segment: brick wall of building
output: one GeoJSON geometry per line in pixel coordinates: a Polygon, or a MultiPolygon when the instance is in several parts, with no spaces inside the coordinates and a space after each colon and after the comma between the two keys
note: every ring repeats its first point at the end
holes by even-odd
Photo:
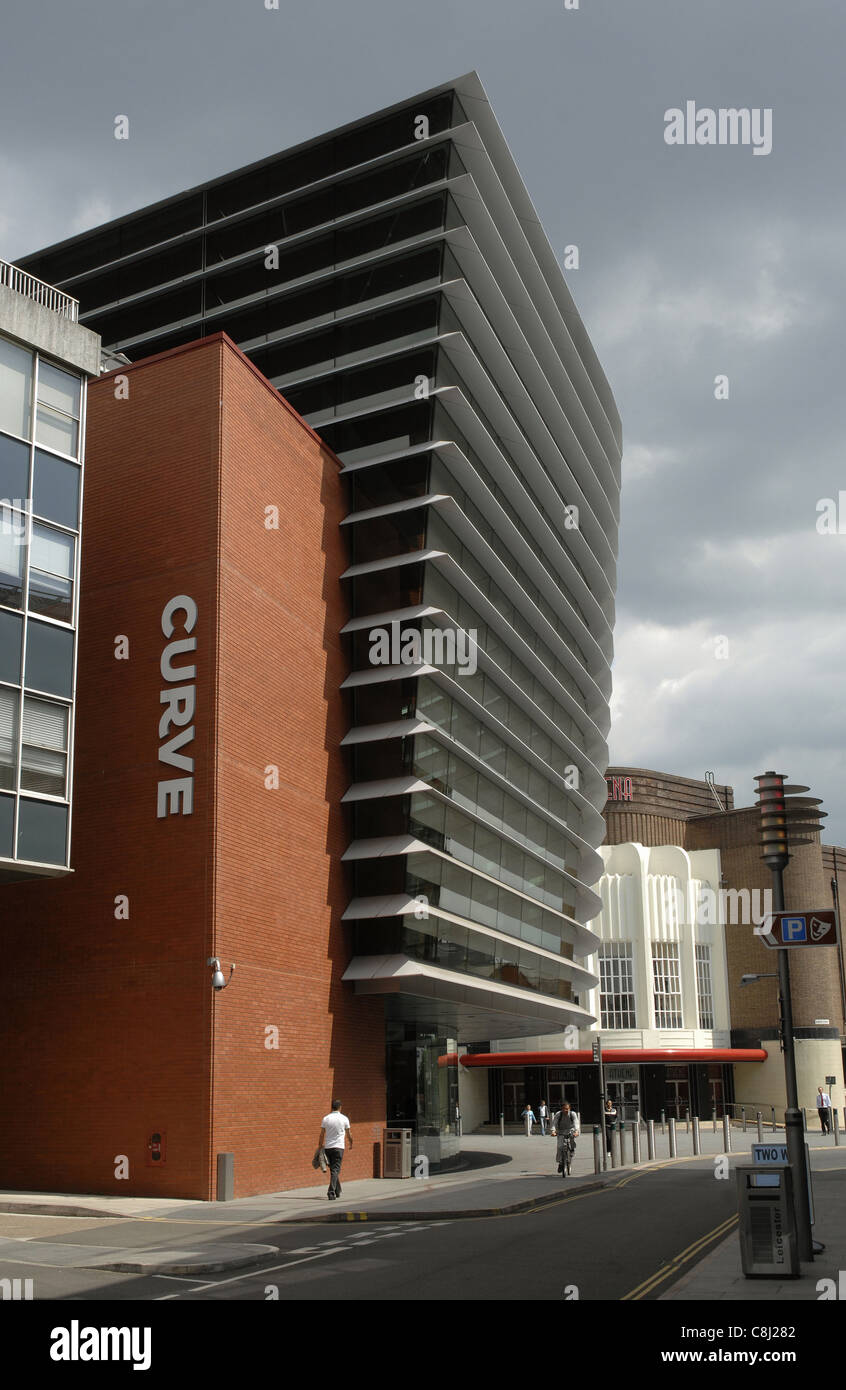
{"type": "MultiPolygon", "coordinates": [[[[610,795],[605,808],[607,831],[605,844],[624,843],[635,840],[648,845],[683,843],[684,823],[690,815],[712,813],[718,809],[711,790],[705,782],[641,768],[613,766],[608,768],[606,777],[610,795]]],[[[717,784],[715,790],[724,807],[733,808],[733,790],[729,785],[717,784]]]]}
{"type": "Polygon", "coordinates": [[[211,991],[206,987],[213,886],[212,865],[214,705],[211,697],[216,645],[218,352],[212,349],[128,371],[129,399],[116,399],[114,379],[102,378],[90,385],[83,527],[71,877],[4,887],[0,896],[5,978],[2,1010],[3,1108],[0,1183],[8,1187],[148,1195],[207,1196],[210,1170],[209,1132],[211,991]],[[198,702],[196,716],[194,814],[159,820],[156,813],[157,783],[163,766],[158,762],[163,604],[186,591],[198,602],[198,702]],[[166,1162],[156,1169],[147,1166],[149,1136],[156,1130],[166,1133],[166,1162]],[[117,896],[128,897],[129,919],[115,918],[117,896]],[[116,639],[128,639],[128,660],[115,659],[116,639]],[[115,1176],[120,1154],[128,1158],[129,1178],[115,1176]]]}
{"type": "Polygon", "coordinates": [[[354,1124],[354,1146],[345,1159],[344,1177],[373,1177],[374,1149],[385,1121],[385,1048],[382,1000],[356,997],[341,977],[352,953],[351,935],[340,916],[351,894],[341,857],[350,839],[340,803],[350,779],[339,745],[349,724],[339,691],[347,670],[339,632],[349,614],[339,576],[348,563],[341,521],[346,511],[336,458],[311,435],[258,373],[246,370],[241,357],[229,351],[223,358],[224,401],[221,494],[220,652],[216,926],[215,954],[238,965],[232,984],[215,1002],[213,1151],[235,1153],[236,1196],[315,1182],[311,1163],[322,1117],[337,1094],[354,1124]]]}
{"type": "Polygon", "coordinates": [[[321,1116],[338,1090],[359,1131],[346,1176],[371,1174],[374,1138],[384,1119],[384,1030],[380,1001],[360,1000],[339,980],[351,952],[340,922],[346,891],[339,859],[345,840],[337,804],[346,777],[338,746],[345,725],[337,690],[344,668],[337,633],[345,614],[337,577],[344,564],[337,524],[343,514],[337,462],[229,341],[219,336],[134,365],[93,383],[89,396],[74,804],[73,877],[3,887],[1,899],[6,980],[0,1034],[4,1066],[0,1182],[8,1187],[213,1198],[216,1152],[235,1152],[236,1195],[314,1183],[310,1162],[321,1116]],[[195,731],[194,814],[156,818],[157,782],[180,773],[158,762],[163,605],[182,592],[198,602],[197,653],[175,661],[197,665],[195,731]],[[214,954],[238,965],[231,986],[215,996],[206,960],[214,954]],[[165,1162],[148,1167],[148,1139],[155,1130],[167,1135],[165,1162]],[[279,532],[264,529],[266,505],[280,506],[279,532]],[[264,768],[279,765],[279,790],[265,789],[264,768]],[[129,898],[129,921],[115,918],[116,896],[129,898]],[[129,661],[115,660],[115,639],[128,638],[129,661]],[[129,1178],[115,1176],[118,1155],[127,1155],[129,1178]],[[268,1027],[279,1027],[279,1048],[266,1048],[268,1027]]]}

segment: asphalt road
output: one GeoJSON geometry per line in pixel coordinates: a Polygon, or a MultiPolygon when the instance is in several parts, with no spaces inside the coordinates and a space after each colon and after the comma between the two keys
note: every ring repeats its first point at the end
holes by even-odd
{"type": "Polygon", "coordinates": [[[165,1219],[112,1222],[104,1219],[1,1216],[0,1235],[27,1236],[27,1263],[4,1261],[0,1276],[34,1279],[36,1300],[248,1301],[349,1300],[385,1301],[463,1299],[499,1301],[656,1299],[733,1228],[736,1200],[734,1179],[716,1180],[712,1158],[624,1175],[617,1185],[589,1193],[563,1191],[560,1203],[528,1214],[433,1222],[322,1224],[224,1224],[165,1219]],[[38,1239],[76,1244],[166,1245],[178,1250],[224,1241],[263,1243],[279,1249],[262,1266],[226,1275],[196,1276],[131,1275],[39,1265],[37,1258],[38,1239]]]}

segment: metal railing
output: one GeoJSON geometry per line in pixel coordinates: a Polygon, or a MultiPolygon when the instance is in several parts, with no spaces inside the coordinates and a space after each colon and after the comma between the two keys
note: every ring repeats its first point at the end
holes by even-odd
{"type": "Polygon", "coordinates": [[[46,308],[73,322],[78,322],[79,301],[0,258],[0,283],[40,304],[46,308]]]}

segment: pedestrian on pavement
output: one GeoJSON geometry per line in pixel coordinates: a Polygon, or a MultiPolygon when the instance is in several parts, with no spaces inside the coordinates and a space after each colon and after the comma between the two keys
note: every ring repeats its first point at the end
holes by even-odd
{"type": "Polygon", "coordinates": [[[538,1117],[541,1129],[541,1134],[544,1138],[549,1117],[549,1112],[545,1101],[540,1101],[538,1108],[538,1117]]]}
{"type": "Polygon", "coordinates": [[[341,1100],[333,1100],[331,1111],[322,1120],[318,1147],[324,1149],[329,1168],[329,1185],[327,1195],[328,1199],[332,1200],[341,1197],[340,1172],[345,1150],[345,1137],[352,1149],[352,1139],[350,1121],[341,1111],[341,1100]]]}
{"type": "Polygon", "coordinates": [[[560,1110],[553,1118],[553,1127],[557,1134],[556,1155],[557,1169],[559,1173],[566,1174],[566,1167],[564,1161],[565,1146],[570,1146],[571,1153],[575,1153],[575,1141],[580,1132],[579,1117],[572,1109],[569,1102],[564,1101],[560,1110]]]}
{"type": "Polygon", "coordinates": [[[821,1085],[818,1089],[816,1100],[821,1126],[821,1130],[823,1134],[829,1133],[831,1128],[831,1100],[829,1095],[823,1091],[821,1085]]]}
{"type": "Polygon", "coordinates": [[[527,1137],[531,1137],[533,1124],[536,1123],[536,1118],[528,1102],[520,1117],[525,1121],[527,1137]]]}
{"type": "Polygon", "coordinates": [[[606,1150],[609,1155],[612,1153],[612,1138],[613,1128],[617,1118],[617,1112],[612,1102],[609,1098],[605,1103],[605,1114],[604,1118],[606,1150]]]}

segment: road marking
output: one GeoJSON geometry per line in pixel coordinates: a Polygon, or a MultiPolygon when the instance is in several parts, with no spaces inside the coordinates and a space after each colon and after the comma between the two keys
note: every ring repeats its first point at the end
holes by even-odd
{"type": "Polygon", "coordinates": [[[737,1224],[739,1215],[733,1214],[710,1232],[699,1238],[660,1269],[622,1297],[619,1301],[639,1301],[663,1282],[680,1271],[681,1267],[703,1251],[706,1246],[727,1235],[737,1224]]]}
{"type": "MultiPolygon", "coordinates": [[[[448,1221],[421,1223],[410,1223],[399,1231],[391,1230],[383,1234],[369,1233],[361,1237],[356,1236],[348,1237],[341,1243],[331,1243],[325,1250],[303,1256],[302,1258],[266,1268],[249,1270],[223,1280],[213,1280],[193,1288],[192,1293],[202,1292],[208,1289],[215,1289],[250,1278],[259,1278],[306,1263],[355,1250],[363,1244],[370,1244],[400,1234],[409,1234],[418,1230],[429,1230],[452,1223],[448,1221]]],[[[171,1301],[183,1296],[175,1293],[170,1295],[162,1296],[153,1301],[171,1301]]]]}
{"type": "Polygon", "coordinates": [[[154,1278],[172,1281],[198,1283],[203,1282],[199,1276],[194,1276],[193,1278],[185,1276],[167,1276],[155,1273],[154,1278]]]}

